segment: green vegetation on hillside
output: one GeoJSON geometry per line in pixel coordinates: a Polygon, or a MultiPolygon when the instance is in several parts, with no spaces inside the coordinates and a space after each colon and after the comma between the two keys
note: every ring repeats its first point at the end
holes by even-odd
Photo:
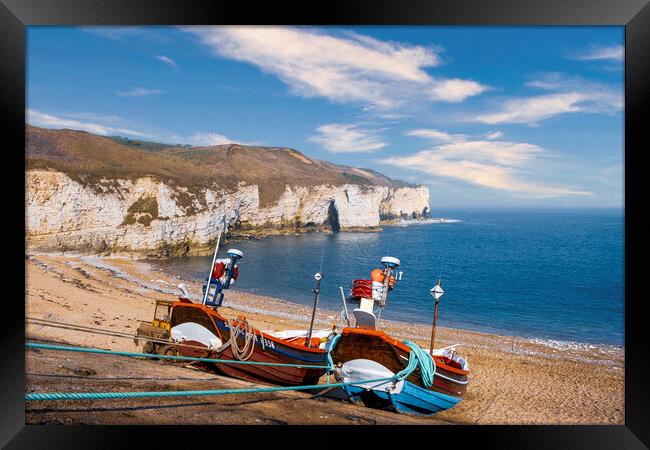
{"type": "Polygon", "coordinates": [[[155,197],[142,196],[137,200],[128,208],[126,217],[124,219],[122,225],[130,225],[137,222],[149,227],[152,220],[159,218],[158,204],[155,197]]]}

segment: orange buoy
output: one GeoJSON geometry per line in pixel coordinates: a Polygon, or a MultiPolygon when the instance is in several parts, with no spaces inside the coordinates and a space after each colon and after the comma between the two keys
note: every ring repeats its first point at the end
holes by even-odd
{"type": "Polygon", "coordinates": [[[384,279],[385,279],[385,275],[381,269],[374,269],[371,273],[371,277],[372,281],[383,283],[384,279]]]}

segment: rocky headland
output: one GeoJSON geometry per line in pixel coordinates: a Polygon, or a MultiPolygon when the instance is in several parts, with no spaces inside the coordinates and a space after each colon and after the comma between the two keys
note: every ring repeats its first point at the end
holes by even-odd
{"type": "Polygon", "coordinates": [[[32,250],[158,258],[209,253],[219,232],[226,226],[230,237],[247,238],[277,234],[316,231],[352,231],[377,230],[383,222],[401,218],[421,218],[429,213],[429,193],[427,188],[393,180],[375,171],[337,165],[308,157],[292,148],[256,147],[233,144],[208,147],[177,146],[99,136],[80,131],[44,129],[28,126],[26,130],[26,235],[28,249],[32,250]]]}

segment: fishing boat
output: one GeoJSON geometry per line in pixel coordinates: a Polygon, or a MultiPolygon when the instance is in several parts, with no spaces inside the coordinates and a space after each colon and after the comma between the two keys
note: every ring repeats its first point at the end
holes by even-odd
{"type": "Polygon", "coordinates": [[[308,330],[262,331],[252,326],[243,314],[235,318],[224,317],[220,311],[224,298],[224,291],[234,283],[239,274],[238,263],[244,253],[234,248],[227,251],[227,258],[217,259],[220,236],[219,236],[206,283],[203,287],[203,298],[201,303],[194,303],[185,294],[171,305],[169,324],[171,341],[175,343],[172,350],[183,356],[196,356],[213,359],[247,361],[247,364],[222,362],[206,364],[224,375],[253,382],[263,382],[289,386],[317,384],[320,377],[325,374],[328,365],[327,338],[332,330],[313,330],[313,321],[316,305],[312,317],[312,327],[308,330]],[[272,363],[263,365],[255,363],[272,363]],[[277,366],[272,364],[286,364],[277,366]]]}
{"type": "Polygon", "coordinates": [[[328,345],[335,368],[335,376],[339,382],[351,383],[342,388],[350,401],[372,407],[400,412],[429,415],[452,408],[460,402],[465,394],[469,378],[469,366],[466,359],[455,353],[455,346],[434,350],[435,324],[439,299],[443,292],[440,279],[431,292],[436,302],[431,345],[428,353],[413,342],[396,339],[378,328],[381,312],[386,304],[388,293],[402,277],[402,272],[395,273],[401,262],[395,257],[385,257],[381,259],[384,269],[375,269],[371,274],[371,280],[353,280],[349,298],[343,298],[344,318],[349,321],[347,303],[355,301],[359,305],[352,311],[356,324],[343,329],[341,333],[331,338],[328,345]],[[393,377],[389,381],[369,382],[363,381],[393,377]]]}

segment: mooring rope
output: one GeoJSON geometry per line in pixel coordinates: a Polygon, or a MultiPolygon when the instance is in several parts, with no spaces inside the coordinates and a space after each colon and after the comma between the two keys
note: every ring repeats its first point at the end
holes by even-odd
{"type": "Polygon", "coordinates": [[[86,353],[106,354],[110,355],[132,357],[138,357],[185,361],[194,361],[218,363],[273,366],[286,367],[309,368],[328,369],[330,366],[321,365],[301,364],[279,363],[250,361],[217,359],[194,357],[166,355],[109,350],[85,347],[66,346],[31,342],[27,342],[24,346],[28,349],[37,349],[66,351],[86,353]]]}
{"type": "MultiPolygon", "coordinates": [[[[253,328],[247,320],[242,321],[240,320],[237,327],[233,326],[233,322],[229,317],[228,322],[228,327],[230,331],[230,336],[228,340],[218,348],[213,351],[220,353],[227,348],[230,347],[234,357],[240,361],[247,361],[253,354],[255,346],[255,339],[256,335],[253,328]],[[241,348],[237,342],[238,336],[243,336],[244,342],[241,348]],[[242,327],[242,323],[245,325],[242,327]]],[[[260,339],[262,347],[264,348],[264,338],[260,333],[260,339]]]]}
{"type": "MultiPolygon", "coordinates": [[[[180,391],[145,391],[123,392],[51,393],[29,393],[25,395],[25,401],[64,400],[104,399],[117,399],[196,396],[223,395],[272,392],[287,391],[294,391],[314,389],[324,389],[349,385],[357,385],[391,380],[396,381],[402,380],[410,375],[419,365],[423,382],[427,387],[432,385],[436,369],[432,357],[413,342],[404,340],[404,343],[410,347],[409,361],[407,367],[394,376],[375,379],[301,386],[252,388],[234,389],[206,390],[180,391]]],[[[34,343],[26,343],[26,348],[33,348],[107,354],[167,359],[219,362],[225,361],[205,358],[182,357],[167,355],[154,355],[142,353],[125,352],[79,347],[74,347],[34,343]]],[[[266,363],[250,361],[228,361],[232,363],[299,367],[332,368],[334,364],[328,351],[328,366],[316,366],[274,363],[266,363]]],[[[340,335],[336,335],[330,345],[330,352],[333,348],[340,335]]]]}
{"type": "Polygon", "coordinates": [[[410,349],[408,364],[406,368],[399,372],[396,376],[398,380],[402,380],[406,378],[420,365],[420,373],[422,381],[426,388],[433,385],[433,381],[436,373],[436,367],[432,356],[415,343],[404,339],[403,343],[407,345],[410,349]]]}
{"type": "Polygon", "coordinates": [[[328,374],[334,371],[334,364],[333,360],[331,356],[331,353],[334,349],[337,343],[341,336],[341,334],[336,334],[331,340],[329,345],[328,354],[327,352],[328,366],[328,374]]]}
{"type": "Polygon", "coordinates": [[[201,350],[206,350],[206,348],[201,346],[179,343],[172,341],[145,337],[132,334],[109,330],[98,328],[94,328],[81,325],[71,324],[63,322],[49,321],[43,319],[27,318],[27,322],[34,325],[77,331],[92,334],[105,335],[113,337],[128,339],[132,340],[136,339],[144,341],[157,343],[174,346],[179,346],[185,348],[189,348],[201,350]]]}
{"type": "Polygon", "coordinates": [[[165,397],[205,396],[212,395],[225,395],[272,392],[287,391],[294,391],[316,389],[322,389],[362,383],[369,383],[393,380],[395,376],[383,378],[350,382],[329,383],[325,384],[282,387],[275,387],[209,390],[177,391],[151,391],[117,392],[55,393],[29,393],[25,395],[25,401],[64,400],[110,399],[150,398],[165,397]]]}

